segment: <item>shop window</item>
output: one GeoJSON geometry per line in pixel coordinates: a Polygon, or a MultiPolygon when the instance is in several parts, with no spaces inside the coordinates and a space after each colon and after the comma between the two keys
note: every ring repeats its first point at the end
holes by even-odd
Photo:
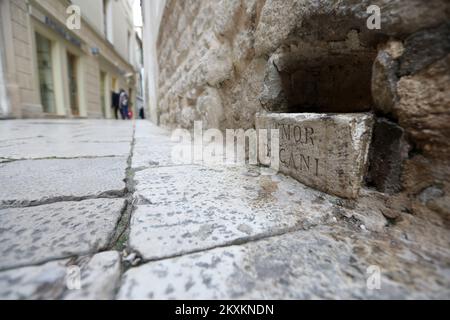
{"type": "Polygon", "coordinates": [[[107,111],[108,105],[107,107],[106,90],[106,79],[107,75],[105,72],[101,71],[100,74],[100,91],[101,99],[102,113],[104,118],[107,118],[108,116],[107,111]]]}
{"type": "Polygon", "coordinates": [[[70,108],[73,116],[80,116],[79,104],[78,85],[77,71],[78,63],[78,58],[74,55],[67,53],[68,67],[68,75],[70,108]]]}
{"type": "Polygon", "coordinates": [[[43,109],[44,113],[56,113],[55,93],[53,73],[52,46],[52,42],[48,39],[37,33],[36,34],[36,40],[37,60],[39,81],[41,102],[43,109]]]}

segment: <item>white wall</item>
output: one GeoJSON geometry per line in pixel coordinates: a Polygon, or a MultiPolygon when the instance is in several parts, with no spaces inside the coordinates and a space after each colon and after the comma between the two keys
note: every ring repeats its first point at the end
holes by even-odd
{"type": "Polygon", "coordinates": [[[144,64],[146,75],[145,74],[148,86],[148,97],[146,99],[150,113],[150,118],[152,122],[157,123],[158,85],[158,72],[159,74],[158,66],[156,45],[158,37],[159,28],[166,0],[151,0],[153,1],[143,0],[142,3],[143,7],[144,25],[143,34],[144,56],[144,64]]]}
{"type": "Polygon", "coordinates": [[[118,1],[113,1],[113,44],[118,53],[129,62],[131,62],[130,51],[132,52],[128,45],[128,34],[132,35],[130,44],[132,49],[133,47],[134,29],[132,17],[132,13],[131,6],[128,0],[122,0],[118,1]]]}
{"type": "MultiPolygon", "coordinates": [[[[112,43],[116,50],[123,58],[131,63],[130,50],[132,53],[133,47],[134,30],[132,10],[130,0],[109,0],[109,5],[110,7],[108,11],[110,15],[108,36],[108,40],[112,43]],[[131,48],[128,47],[128,32],[130,32],[132,41],[131,44],[131,48]]],[[[80,6],[83,18],[101,35],[105,35],[104,20],[108,18],[103,16],[103,0],[72,0],[73,4],[80,6]]]]}
{"type": "Polygon", "coordinates": [[[103,10],[103,0],[72,0],[72,3],[79,6],[81,8],[81,12],[82,16],[91,26],[95,28],[98,33],[104,34],[103,10]]]}
{"type": "Polygon", "coordinates": [[[4,61],[5,61],[4,56],[4,48],[3,32],[0,31],[0,117],[4,117],[8,115],[9,113],[9,103],[7,95],[6,82],[5,76],[4,61]]]}

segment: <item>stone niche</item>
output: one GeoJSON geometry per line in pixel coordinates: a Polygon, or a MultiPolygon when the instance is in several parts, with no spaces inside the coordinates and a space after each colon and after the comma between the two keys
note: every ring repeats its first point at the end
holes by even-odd
{"type": "Polygon", "coordinates": [[[312,41],[294,40],[287,46],[283,46],[270,57],[267,65],[263,89],[260,100],[262,106],[268,113],[257,117],[256,128],[279,129],[280,139],[279,157],[280,161],[280,171],[311,187],[340,197],[353,199],[357,197],[364,181],[368,166],[369,148],[372,136],[374,117],[370,112],[373,108],[372,87],[372,68],[376,55],[376,48],[368,46],[362,46],[358,32],[350,30],[346,38],[338,41],[312,41]]]}
{"type": "Polygon", "coordinates": [[[286,87],[287,93],[287,102],[290,110],[301,110],[307,112],[345,112],[366,111],[370,110],[372,104],[371,85],[371,69],[373,61],[370,57],[353,55],[329,58],[321,60],[314,63],[310,63],[305,67],[297,70],[289,76],[290,81],[286,87]]]}
{"type": "Polygon", "coordinates": [[[275,113],[271,114],[261,114],[256,117],[256,129],[278,129],[280,142],[279,155],[279,171],[293,177],[304,184],[325,192],[345,198],[355,199],[358,195],[366,172],[369,146],[372,134],[373,117],[370,113],[344,114],[311,114],[307,113],[301,114],[275,113]]]}
{"type": "Polygon", "coordinates": [[[373,63],[376,57],[376,50],[372,47],[361,47],[357,32],[350,31],[346,40],[331,42],[316,41],[310,43],[298,40],[293,42],[288,46],[280,48],[269,60],[267,65],[263,91],[260,100],[264,109],[270,112],[298,113],[302,112],[327,113],[343,113],[366,112],[372,110],[373,102],[371,89],[372,69],[373,63]]]}

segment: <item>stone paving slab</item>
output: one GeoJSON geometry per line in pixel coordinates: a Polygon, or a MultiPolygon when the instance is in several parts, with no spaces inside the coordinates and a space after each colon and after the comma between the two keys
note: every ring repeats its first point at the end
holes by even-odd
{"type": "Polygon", "coordinates": [[[171,153],[174,144],[170,140],[165,143],[161,144],[157,144],[152,141],[144,140],[145,141],[138,140],[135,144],[133,152],[132,165],[132,169],[139,169],[153,167],[166,166],[170,166],[175,164],[172,160],[171,153]]]}
{"type": "Polygon", "coordinates": [[[2,125],[0,128],[0,146],[6,142],[24,142],[35,139],[54,142],[93,141],[101,141],[105,142],[112,141],[131,141],[133,130],[133,126],[131,121],[95,120],[22,120],[2,121],[2,125]]]}
{"type": "Polygon", "coordinates": [[[59,259],[77,255],[89,254],[105,248],[108,244],[126,202],[122,199],[96,199],[76,202],[60,202],[55,204],[32,207],[0,210],[0,257],[0,269],[4,269],[42,263],[54,259],[59,259]]]}
{"type": "Polygon", "coordinates": [[[175,143],[171,141],[170,132],[161,128],[157,127],[146,121],[138,121],[136,124],[133,154],[132,161],[132,169],[141,169],[150,167],[167,166],[173,165],[171,154],[172,149],[175,143]]]}
{"type": "Polygon", "coordinates": [[[249,168],[229,167],[211,168],[196,166],[177,166],[144,170],[136,173],[135,180],[137,182],[135,195],[138,205],[131,219],[129,244],[131,248],[138,251],[146,260],[163,258],[243,241],[276,234],[294,228],[306,228],[328,218],[333,208],[332,197],[305,187],[293,179],[283,176],[260,176],[258,168],[249,168]]]}
{"type": "Polygon", "coordinates": [[[318,227],[312,231],[299,231],[250,243],[211,250],[166,260],[151,262],[126,272],[118,295],[118,299],[363,299],[402,299],[411,298],[424,299],[437,298],[450,299],[450,267],[443,262],[437,263],[423,253],[419,254],[402,245],[393,246],[390,240],[374,240],[366,233],[352,232],[348,229],[334,225],[318,227]],[[376,265],[381,268],[381,290],[371,290],[367,288],[368,266],[376,265]]]}
{"type": "Polygon", "coordinates": [[[111,158],[79,159],[55,160],[35,160],[17,161],[4,164],[0,164],[0,180],[9,185],[0,194],[0,206],[24,206],[32,204],[39,204],[59,200],[71,200],[82,197],[98,197],[106,194],[120,196],[125,193],[126,186],[124,180],[126,176],[127,157],[113,157],[111,158]]]}
{"type": "Polygon", "coordinates": [[[75,260],[68,259],[49,262],[39,266],[26,267],[0,272],[0,299],[10,300],[25,299],[42,300],[55,299],[78,300],[82,299],[91,300],[100,300],[113,299],[120,277],[121,272],[120,257],[119,253],[114,251],[100,253],[90,257],[82,257],[75,260]],[[78,266],[80,269],[81,290],[71,290],[67,287],[68,271],[68,266],[78,266]]]}
{"type": "Polygon", "coordinates": [[[25,143],[0,147],[0,158],[15,160],[40,159],[61,158],[101,157],[124,156],[129,155],[130,149],[130,142],[108,143],[84,142],[73,143],[63,142],[42,142],[31,140],[29,142],[25,143]]]}
{"type": "Polygon", "coordinates": [[[61,158],[96,157],[117,156],[128,156],[130,151],[133,134],[133,125],[131,121],[79,120],[16,120],[12,121],[3,121],[0,130],[0,158],[15,159],[15,160],[26,159],[61,158]]]}
{"type": "MultiPolygon", "coordinates": [[[[66,194],[79,194],[83,197],[99,197],[103,190],[123,190],[126,161],[130,151],[133,129],[132,122],[119,121],[27,120],[13,123],[4,122],[8,128],[0,127],[0,152],[11,155],[11,150],[26,156],[32,145],[36,144],[36,152],[30,156],[35,160],[40,152],[54,157],[78,154],[81,159],[57,159],[9,162],[0,155],[0,178],[14,181],[4,193],[41,199],[41,195],[50,192],[51,201],[65,201],[52,204],[0,210],[0,298],[11,299],[136,299],[141,298],[222,299],[373,298],[450,298],[449,236],[447,230],[427,220],[404,213],[394,222],[385,219],[387,199],[363,188],[357,201],[341,199],[307,187],[285,175],[265,176],[256,167],[210,167],[194,165],[174,166],[170,161],[173,143],[168,132],[144,121],[137,121],[134,133],[134,152],[132,164],[136,184],[134,196],[136,206],[131,218],[128,252],[132,261],[143,264],[130,268],[120,280],[122,270],[119,252],[99,252],[107,250],[125,205],[125,199],[100,199],[68,202],[66,197],[52,197],[61,190],[66,194]],[[64,280],[68,265],[81,266],[82,291],[67,290],[64,280]],[[367,291],[367,268],[370,264],[380,266],[382,271],[382,290],[367,291]],[[123,155],[103,159],[105,149],[123,155]]],[[[402,207],[390,209],[402,211],[402,207]]]]}
{"type": "Polygon", "coordinates": [[[157,126],[146,120],[138,120],[136,121],[135,132],[134,137],[137,139],[144,138],[159,137],[163,137],[170,138],[170,131],[163,128],[157,126]]]}

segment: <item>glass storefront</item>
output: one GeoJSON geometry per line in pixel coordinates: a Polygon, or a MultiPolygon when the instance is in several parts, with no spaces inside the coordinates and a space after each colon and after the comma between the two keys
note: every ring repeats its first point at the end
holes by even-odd
{"type": "Polygon", "coordinates": [[[52,59],[52,44],[50,40],[44,37],[38,33],[36,33],[36,37],[37,59],[39,78],[40,90],[41,102],[45,113],[56,113],[55,94],[52,59]]]}
{"type": "Polygon", "coordinates": [[[78,99],[78,92],[77,69],[77,57],[69,53],[67,54],[68,64],[68,71],[69,85],[70,105],[71,111],[73,116],[78,116],[80,115],[78,99]]]}

